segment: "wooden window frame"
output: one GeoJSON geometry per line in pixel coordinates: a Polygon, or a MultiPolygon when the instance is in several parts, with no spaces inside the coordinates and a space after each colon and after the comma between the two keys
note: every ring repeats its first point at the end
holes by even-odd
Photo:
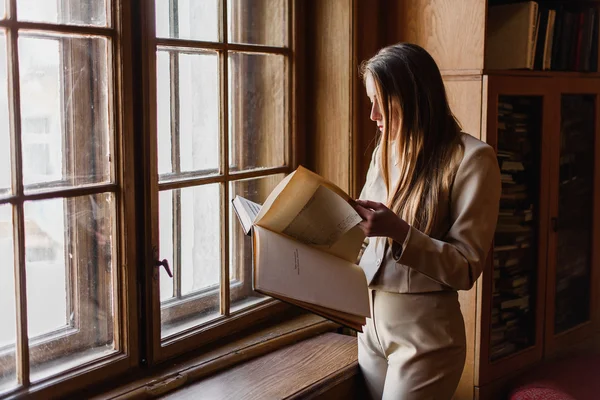
{"type": "MultiPolygon", "coordinates": [[[[131,74],[131,5],[129,0],[107,1],[107,20],[113,22],[105,27],[68,25],[40,22],[17,21],[17,0],[9,0],[6,19],[0,21],[0,29],[5,30],[7,41],[7,54],[12,176],[12,191],[0,199],[0,203],[12,206],[17,330],[16,343],[8,355],[17,361],[15,365],[17,386],[1,394],[20,395],[34,394],[44,397],[55,396],[81,389],[89,385],[123,373],[137,363],[138,349],[134,339],[138,335],[135,321],[137,313],[136,300],[130,289],[135,287],[135,268],[126,267],[135,265],[135,243],[131,242],[135,235],[135,215],[125,209],[133,208],[134,198],[131,188],[134,181],[132,160],[122,155],[133,153],[132,85],[131,74]],[[64,199],[69,203],[78,197],[105,193],[113,195],[117,204],[113,225],[117,237],[113,242],[113,280],[113,310],[115,352],[32,383],[30,377],[30,351],[27,329],[27,311],[25,257],[25,233],[24,202],[33,200],[64,199]],[[112,182],[107,183],[86,184],[67,188],[62,188],[51,184],[31,192],[24,192],[21,130],[20,85],[18,58],[18,32],[23,30],[53,34],[78,35],[105,38],[109,49],[106,67],[109,71],[108,113],[114,133],[110,149],[113,156],[112,182]]],[[[72,340],[75,329],[65,328],[40,336],[38,342],[47,342],[58,334],[64,335],[65,331],[72,334],[60,338],[55,351],[81,350],[80,343],[74,347],[72,340]]],[[[78,307],[75,299],[71,298],[67,307],[78,307]]],[[[71,286],[78,283],[67,276],[71,286]]]]}
{"type": "MultiPolygon", "coordinates": [[[[155,27],[155,4],[144,5],[142,48],[144,63],[142,73],[144,81],[144,131],[148,133],[143,147],[144,165],[155,165],[157,160],[156,50],[206,50],[219,52],[219,75],[228,77],[227,51],[235,51],[253,53],[282,55],[286,57],[286,119],[287,139],[283,167],[259,168],[239,172],[229,171],[228,135],[223,133],[229,131],[227,112],[227,96],[220,96],[220,117],[221,175],[200,176],[196,173],[186,175],[183,180],[158,182],[156,172],[146,173],[145,188],[145,213],[144,217],[147,235],[144,239],[147,271],[152,270],[144,281],[146,291],[152,295],[145,300],[144,314],[148,330],[145,339],[149,344],[143,361],[153,364],[189,351],[202,345],[278,316],[282,312],[289,310],[289,305],[270,299],[234,313],[229,313],[231,296],[236,288],[233,284],[230,291],[229,268],[230,259],[229,250],[229,182],[289,173],[295,169],[302,157],[302,147],[297,124],[299,111],[296,84],[299,78],[299,42],[296,34],[301,7],[297,0],[288,0],[288,47],[278,47],[261,45],[228,43],[227,36],[227,0],[221,3],[220,42],[210,42],[182,39],[156,38],[155,27]],[[161,314],[158,286],[159,270],[154,266],[158,256],[158,224],[153,224],[153,219],[157,219],[156,212],[151,210],[158,210],[158,191],[187,188],[217,182],[223,185],[225,193],[221,189],[221,219],[222,223],[221,242],[221,271],[219,296],[221,316],[203,325],[198,325],[169,337],[161,341],[161,320],[155,317],[161,314]]],[[[188,300],[181,313],[200,311],[207,298],[200,295],[196,300],[188,300]]],[[[220,79],[219,93],[228,93],[228,79],[220,79]]],[[[249,284],[239,285],[239,290],[248,292],[252,289],[249,284]]],[[[239,276],[247,275],[249,271],[239,270],[239,276]]]]}

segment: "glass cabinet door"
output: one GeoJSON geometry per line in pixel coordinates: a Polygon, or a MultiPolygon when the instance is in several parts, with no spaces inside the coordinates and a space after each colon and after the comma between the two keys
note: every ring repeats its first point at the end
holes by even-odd
{"type": "Polygon", "coordinates": [[[497,144],[497,156],[501,173],[502,191],[498,221],[494,239],[493,256],[493,286],[489,360],[493,362],[536,344],[536,294],[538,270],[538,233],[540,204],[542,116],[543,96],[528,96],[502,95],[498,97],[497,144]]]}
{"type": "Polygon", "coordinates": [[[555,258],[554,334],[559,334],[590,320],[591,272],[593,214],[595,127],[596,94],[562,94],[561,99],[561,116],[559,144],[558,176],[553,177],[558,185],[558,213],[551,220],[552,228],[556,234],[556,253],[549,256],[555,258]]]}

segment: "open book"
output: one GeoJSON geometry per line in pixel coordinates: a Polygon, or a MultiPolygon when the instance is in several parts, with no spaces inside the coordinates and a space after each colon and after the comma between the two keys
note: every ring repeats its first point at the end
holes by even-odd
{"type": "Polygon", "coordinates": [[[350,197],[335,185],[303,167],[299,168],[278,184],[262,206],[237,195],[233,201],[233,207],[246,235],[252,232],[253,246],[253,267],[254,289],[259,292],[299,306],[361,332],[366,319],[370,314],[367,283],[364,273],[355,263],[364,240],[364,234],[358,226],[361,219],[350,203],[350,197]]]}

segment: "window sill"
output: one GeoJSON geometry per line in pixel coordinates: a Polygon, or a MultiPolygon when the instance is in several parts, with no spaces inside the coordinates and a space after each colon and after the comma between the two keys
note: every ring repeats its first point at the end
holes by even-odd
{"type": "Polygon", "coordinates": [[[357,343],[356,338],[335,333],[327,333],[299,342],[242,364],[170,393],[162,398],[166,400],[177,400],[201,398],[220,399],[319,399],[342,398],[364,398],[360,395],[362,388],[357,359],[357,343]]]}
{"type": "Polygon", "coordinates": [[[328,332],[336,330],[339,326],[321,317],[311,314],[303,314],[280,323],[256,330],[251,333],[230,341],[223,345],[208,351],[199,356],[186,359],[179,358],[175,360],[167,362],[147,371],[133,381],[127,382],[107,392],[107,386],[96,389],[97,398],[126,400],[133,399],[144,399],[157,397],[227,369],[232,369],[239,364],[275,351],[300,341],[328,332]]]}

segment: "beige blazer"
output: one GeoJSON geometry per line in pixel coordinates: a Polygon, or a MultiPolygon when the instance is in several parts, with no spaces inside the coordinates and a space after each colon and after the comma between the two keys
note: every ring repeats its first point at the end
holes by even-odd
{"type": "MultiPolygon", "coordinates": [[[[438,226],[431,237],[412,227],[402,245],[395,243],[389,248],[387,238],[371,238],[360,260],[360,265],[365,272],[370,288],[384,291],[400,293],[417,293],[448,290],[469,290],[481,274],[492,241],[498,217],[501,189],[500,172],[494,150],[487,144],[467,134],[463,134],[464,156],[458,168],[447,204],[441,212],[438,226]]],[[[380,150],[375,148],[364,188],[359,198],[386,203],[387,194],[379,166],[380,150]]]]}

